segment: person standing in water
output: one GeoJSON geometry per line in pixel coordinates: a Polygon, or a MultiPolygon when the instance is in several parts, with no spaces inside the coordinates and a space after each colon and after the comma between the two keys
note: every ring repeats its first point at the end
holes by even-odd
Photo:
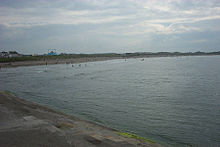
{"type": "Polygon", "coordinates": [[[47,69],[47,60],[45,64],[46,65],[45,70],[46,73],[47,69]]]}

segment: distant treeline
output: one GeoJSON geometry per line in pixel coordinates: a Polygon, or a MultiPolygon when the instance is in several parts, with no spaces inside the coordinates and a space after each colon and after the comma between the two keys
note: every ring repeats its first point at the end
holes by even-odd
{"type": "Polygon", "coordinates": [[[33,56],[29,55],[24,55],[20,57],[16,57],[0,58],[0,62],[7,62],[26,61],[30,61],[55,60],[65,59],[76,58],[85,58],[104,57],[119,57],[123,58],[136,57],[157,57],[176,56],[190,56],[209,55],[220,55],[220,51],[216,52],[189,52],[185,53],[177,52],[159,52],[155,53],[149,52],[145,52],[127,53],[120,54],[118,53],[112,53],[94,54],[63,54],[50,56],[44,55],[33,56]]]}
{"type": "Polygon", "coordinates": [[[184,53],[180,52],[160,52],[154,53],[150,52],[146,52],[130,53],[125,53],[125,56],[129,57],[136,56],[154,56],[152,57],[156,56],[160,57],[161,56],[187,56],[202,55],[220,55],[220,51],[216,52],[188,52],[184,53]]]}

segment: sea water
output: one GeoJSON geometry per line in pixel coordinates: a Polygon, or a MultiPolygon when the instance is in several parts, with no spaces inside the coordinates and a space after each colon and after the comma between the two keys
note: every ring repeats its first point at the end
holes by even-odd
{"type": "Polygon", "coordinates": [[[2,68],[0,71],[0,91],[10,91],[25,99],[39,103],[78,117],[92,121],[105,126],[132,133],[145,137],[159,143],[170,146],[207,146],[214,147],[220,146],[220,56],[202,56],[198,57],[174,57],[146,58],[143,60],[139,58],[123,60],[124,59],[75,64],[65,64],[42,66],[37,66],[10,68],[2,68]]]}

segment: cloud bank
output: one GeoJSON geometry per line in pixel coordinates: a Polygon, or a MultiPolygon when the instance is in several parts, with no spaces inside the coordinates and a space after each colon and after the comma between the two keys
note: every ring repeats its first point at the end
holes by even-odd
{"type": "Polygon", "coordinates": [[[0,0],[0,45],[1,50],[9,50],[13,49],[21,52],[32,53],[36,52],[41,53],[45,52],[47,48],[56,48],[63,52],[87,52],[91,53],[96,52],[129,52],[150,51],[154,52],[159,51],[210,51],[219,50],[220,32],[220,0],[211,0],[207,1],[201,0],[110,0],[56,0],[52,1],[48,0],[0,0]]]}

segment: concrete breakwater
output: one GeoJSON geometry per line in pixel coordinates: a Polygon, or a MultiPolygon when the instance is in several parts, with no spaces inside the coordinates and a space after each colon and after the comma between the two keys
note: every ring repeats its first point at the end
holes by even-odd
{"type": "Polygon", "coordinates": [[[159,147],[161,146],[159,145],[141,137],[127,133],[123,133],[113,129],[108,128],[71,116],[65,114],[40,105],[19,98],[11,94],[4,92],[0,92],[0,137],[0,146],[10,147],[15,146],[51,146],[55,147],[58,146],[67,147],[71,146],[75,147],[98,146],[105,146],[109,147],[118,146],[125,146],[130,147],[134,146],[159,147]]]}

